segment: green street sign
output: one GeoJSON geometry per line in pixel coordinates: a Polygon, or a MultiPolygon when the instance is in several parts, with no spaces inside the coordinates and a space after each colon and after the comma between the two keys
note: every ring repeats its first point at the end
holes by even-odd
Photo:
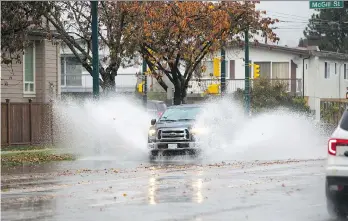
{"type": "Polygon", "coordinates": [[[337,8],[343,8],[344,6],[344,1],[312,1],[308,2],[310,3],[310,9],[320,9],[337,8]]]}

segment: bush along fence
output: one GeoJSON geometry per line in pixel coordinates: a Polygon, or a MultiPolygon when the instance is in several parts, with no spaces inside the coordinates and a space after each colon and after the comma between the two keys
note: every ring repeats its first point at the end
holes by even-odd
{"type": "Polygon", "coordinates": [[[337,125],[343,113],[346,109],[348,106],[348,102],[347,100],[339,99],[334,100],[330,99],[321,99],[320,104],[320,117],[322,121],[331,125],[337,125]]]}
{"type": "Polygon", "coordinates": [[[54,142],[53,137],[53,113],[52,102],[48,103],[34,103],[30,98],[28,103],[11,103],[10,99],[6,99],[6,103],[1,103],[1,146],[20,145],[46,144],[54,142]]]}
{"type": "MultiPolygon", "coordinates": [[[[294,111],[310,114],[310,109],[306,102],[304,98],[293,92],[289,89],[289,85],[281,81],[266,79],[268,78],[261,78],[254,81],[250,88],[251,108],[253,114],[257,114],[260,113],[277,108],[282,107],[290,109],[294,111]]],[[[237,89],[237,91],[233,94],[233,98],[237,101],[244,102],[244,89],[237,89]]]]}

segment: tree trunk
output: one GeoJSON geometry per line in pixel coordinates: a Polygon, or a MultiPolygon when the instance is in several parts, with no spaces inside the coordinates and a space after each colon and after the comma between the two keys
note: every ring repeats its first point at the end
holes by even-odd
{"type": "Polygon", "coordinates": [[[186,104],[186,100],[187,92],[186,90],[188,89],[184,87],[181,91],[181,100],[182,104],[186,104]]]}
{"type": "Polygon", "coordinates": [[[179,85],[177,85],[175,86],[174,95],[174,105],[180,105],[182,102],[182,98],[181,89],[179,85]]]}
{"type": "Polygon", "coordinates": [[[186,87],[184,90],[184,85],[180,86],[182,85],[177,85],[176,87],[175,85],[174,98],[174,105],[176,105],[185,104],[186,102],[186,95],[187,97],[186,87]]]}
{"type": "Polygon", "coordinates": [[[103,86],[102,88],[105,95],[108,96],[112,95],[116,93],[116,90],[115,77],[109,74],[110,75],[103,76],[103,86]]]}

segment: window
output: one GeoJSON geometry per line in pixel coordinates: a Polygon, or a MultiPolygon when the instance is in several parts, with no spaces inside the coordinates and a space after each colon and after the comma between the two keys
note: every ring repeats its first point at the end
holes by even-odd
{"type": "Polygon", "coordinates": [[[254,62],[254,64],[256,64],[260,66],[260,76],[264,77],[265,78],[271,78],[271,62],[254,62]]]}
{"type": "Polygon", "coordinates": [[[147,109],[152,111],[156,111],[157,109],[156,104],[152,102],[147,102],[147,109]]]}
{"type": "Polygon", "coordinates": [[[65,72],[66,74],[65,67],[65,58],[63,57],[61,57],[61,86],[65,86],[66,79],[66,75],[65,72]]]}
{"type": "Polygon", "coordinates": [[[326,79],[328,79],[330,76],[330,66],[327,61],[326,63],[325,61],[325,68],[324,72],[325,70],[324,77],[326,79]]]}
{"type": "Polygon", "coordinates": [[[167,108],[166,104],[164,103],[157,103],[157,110],[161,112],[165,111],[167,108]]]}
{"type": "Polygon", "coordinates": [[[229,78],[231,79],[235,79],[235,60],[230,60],[230,65],[229,70],[230,68],[229,73],[229,78]]]}
{"type": "Polygon", "coordinates": [[[180,121],[195,120],[198,114],[200,114],[202,110],[200,107],[189,108],[185,107],[180,107],[182,108],[170,108],[165,111],[159,120],[160,121],[180,121]]]}
{"type": "Polygon", "coordinates": [[[347,64],[344,64],[344,79],[347,79],[348,76],[346,75],[348,74],[347,71],[348,73],[347,67],[348,69],[347,64]]]}
{"type": "Polygon", "coordinates": [[[33,42],[30,46],[25,49],[23,59],[24,57],[23,68],[23,75],[24,82],[23,80],[24,92],[26,94],[35,94],[35,43],[33,42]]]}
{"type": "Polygon", "coordinates": [[[214,76],[213,75],[213,61],[204,61],[203,63],[203,67],[202,78],[206,78],[214,76]]]}
{"type": "MultiPolygon", "coordinates": [[[[213,72],[213,61],[204,61],[203,64],[204,68],[203,69],[204,71],[202,73],[202,78],[209,78],[214,77],[213,72]]],[[[228,70],[228,60],[225,60],[225,70],[226,78],[230,77],[229,76],[229,73],[227,72],[228,70]]],[[[220,69],[221,67],[221,62],[220,64],[220,69]]]]}
{"type": "Polygon", "coordinates": [[[78,58],[74,57],[62,57],[61,60],[61,85],[64,86],[82,86],[82,74],[83,68],[81,63],[80,63],[78,58]]]}
{"type": "Polygon", "coordinates": [[[337,74],[337,63],[333,64],[335,65],[335,69],[333,70],[335,70],[335,74],[337,74]]]}
{"type": "Polygon", "coordinates": [[[272,62],[272,78],[275,79],[275,78],[282,79],[289,79],[289,62],[272,62]]]}

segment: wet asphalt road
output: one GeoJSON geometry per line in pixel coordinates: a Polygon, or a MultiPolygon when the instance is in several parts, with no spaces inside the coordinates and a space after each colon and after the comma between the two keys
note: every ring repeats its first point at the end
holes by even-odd
{"type": "Polygon", "coordinates": [[[330,220],[326,210],[324,190],[324,160],[313,160],[311,161],[279,161],[239,163],[235,162],[209,165],[185,164],[180,162],[163,164],[159,163],[142,165],[138,167],[111,168],[109,164],[102,170],[103,165],[99,164],[99,169],[91,170],[85,169],[67,170],[70,166],[62,167],[56,172],[28,173],[22,174],[2,174],[2,189],[1,216],[2,220],[57,220],[61,221],[72,220],[113,220],[190,220],[195,221],[215,220],[296,221],[326,221],[330,220]]]}

